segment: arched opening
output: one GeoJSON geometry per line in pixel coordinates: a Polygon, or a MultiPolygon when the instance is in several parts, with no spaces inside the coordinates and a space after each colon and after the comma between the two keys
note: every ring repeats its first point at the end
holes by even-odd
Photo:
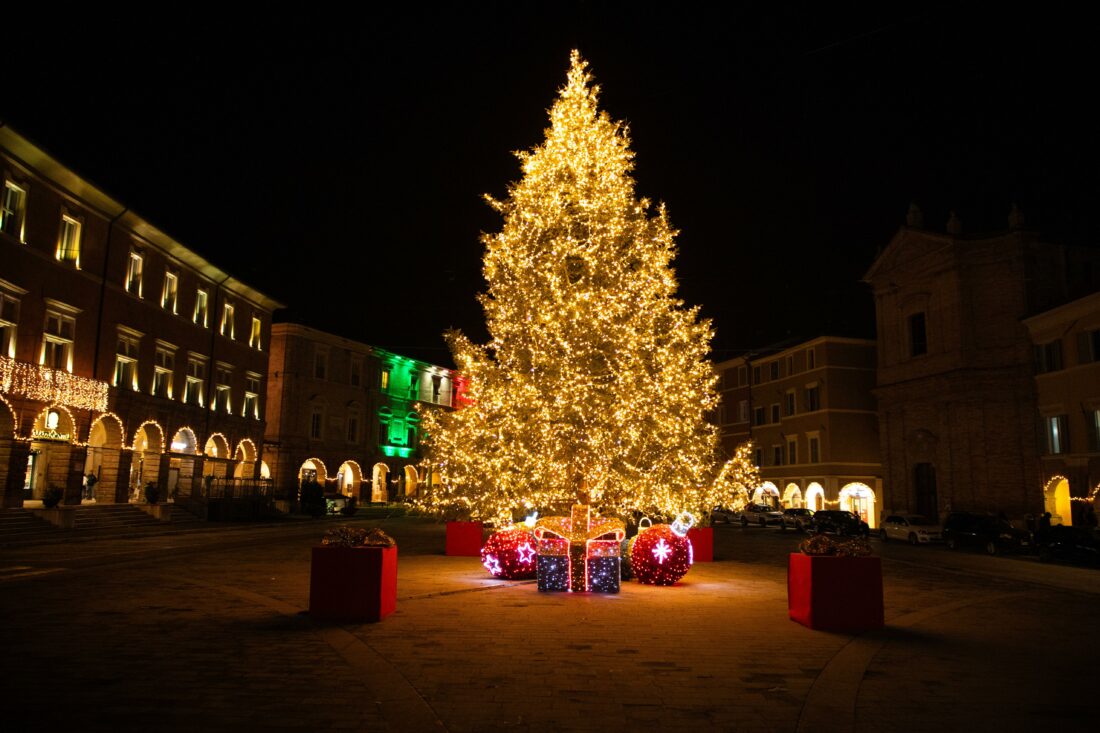
{"type": "Polygon", "coordinates": [[[168,470],[167,489],[170,497],[174,498],[182,494],[190,496],[193,482],[195,461],[193,457],[198,454],[197,438],[191,429],[186,427],[178,430],[173,437],[169,445],[170,449],[170,457],[168,470]]]}
{"type": "Polygon", "coordinates": [[[818,482],[811,482],[807,488],[805,499],[806,504],[808,508],[814,511],[819,511],[824,509],[825,504],[823,487],[818,482]]]}
{"type": "Polygon", "coordinates": [[[841,510],[851,511],[857,515],[873,529],[877,526],[875,507],[875,495],[873,490],[865,484],[857,482],[846,484],[841,490],[839,496],[841,510]]]}
{"type": "Polygon", "coordinates": [[[385,502],[388,498],[388,474],[389,470],[387,465],[383,463],[376,463],[372,469],[372,483],[371,502],[385,502]]]}
{"type": "Polygon", "coordinates": [[[264,480],[270,480],[271,476],[270,469],[266,461],[261,461],[260,468],[260,478],[264,480]]]}
{"type": "Polygon", "coordinates": [[[773,508],[778,508],[780,504],[780,494],[777,486],[768,480],[759,487],[754,490],[752,497],[752,504],[771,506],[773,508]]]}
{"type": "Polygon", "coordinates": [[[1044,511],[1051,513],[1051,525],[1061,524],[1072,525],[1072,507],[1071,503],[1069,481],[1064,476],[1055,476],[1049,480],[1044,491],[1044,511]]]}
{"type": "Polygon", "coordinates": [[[802,508],[803,504],[801,488],[794,482],[788,484],[784,491],[783,498],[783,505],[787,508],[802,508]]]}
{"type": "Polygon", "coordinates": [[[324,489],[327,479],[327,471],[323,462],[317,458],[310,458],[303,462],[299,470],[299,485],[312,481],[317,481],[324,489]]]}
{"type": "Polygon", "coordinates": [[[70,460],[75,432],[75,423],[70,412],[62,405],[50,405],[39,413],[33,424],[31,436],[32,440],[24,485],[24,499],[40,500],[47,489],[51,487],[66,489],[69,481],[70,460]]]}
{"type": "Polygon", "coordinates": [[[404,491],[404,496],[413,496],[417,495],[419,477],[415,466],[410,464],[404,467],[405,482],[404,491]]]}
{"type": "Polygon", "coordinates": [[[337,492],[346,496],[355,496],[358,500],[362,479],[362,473],[358,464],[354,461],[345,461],[338,469],[336,478],[337,492]]]}
{"type": "Polygon", "coordinates": [[[140,426],[134,436],[129,485],[129,501],[134,502],[144,501],[144,487],[150,483],[157,484],[160,472],[160,457],[163,452],[164,431],[156,422],[148,421],[140,426]]]}
{"type": "Polygon", "coordinates": [[[248,438],[244,438],[239,442],[234,454],[234,462],[233,477],[239,479],[253,479],[255,476],[255,472],[257,453],[254,443],[248,438]]]}
{"type": "Polygon", "coordinates": [[[98,502],[116,502],[119,498],[119,484],[126,485],[125,478],[120,482],[119,472],[121,451],[124,443],[124,427],[117,416],[109,413],[98,416],[90,427],[84,472],[85,478],[85,489],[87,498],[98,502]]]}
{"type": "Polygon", "coordinates": [[[229,470],[229,442],[222,433],[213,433],[207,440],[204,447],[205,460],[203,466],[204,480],[208,489],[213,482],[226,480],[229,470]]]}

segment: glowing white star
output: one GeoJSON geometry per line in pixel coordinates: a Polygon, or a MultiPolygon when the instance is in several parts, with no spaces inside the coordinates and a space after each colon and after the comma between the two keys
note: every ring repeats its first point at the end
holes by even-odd
{"type": "Polygon", "coordinates": [[[536,553],[535,548],[531,545],[526,543],[519,546],[517,550],[518,556],[521,563],[526,565],[532,562],[536,553]]]}
{"type": "Polygon", "coordinates": [[[652,551],[654,556],[658,560],[659,564],[663,564],[663,562],[671,553],[672,548],[671,548],[662,537],[652,551]]]}
{"type": "Polygon", "coordinates": [[[496,556],[491,554],[486,556],[483,564],[490,573],[494,576],[500,575],[502,571],[499,561],[496,556]]]}

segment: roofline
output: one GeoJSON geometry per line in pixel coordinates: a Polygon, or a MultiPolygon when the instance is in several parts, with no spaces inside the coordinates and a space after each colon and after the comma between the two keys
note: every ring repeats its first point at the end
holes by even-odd
{"type": "Polygon", "coordinates": [[[272,339],[278,335],[292,335],[324,342],[334,345],[361,350],[382,359],[394,358],[407,360],[414,363],[422,370],[437,370],[453,375],[458,374],[457,370],[395,353],[391,351],[318,329],[304,324],[286,322],[272,323],[271,330],[272,339]]]}
{"type": "Polygon", "coordinates": [[[107,219],[116,219],[133,232],[225,289],[249,300],[271,311],[287,306],[227,273],[193,251],[67,167],[47,152],[0,120],[0,145],[12,154],[23,165],[51,181],[91,206],[107,219]]]}
{"type": "Polygon", "coordinates": [[[1100,306],[1100,290],[1078,298],[1022,319],[1021,322],[1030,328],[1041,325],[1044,321],[1056,320],[1062,315],[1079,308],[1091,305],[1090,301],[1095,301],[1095,306],[1100,306]]]}

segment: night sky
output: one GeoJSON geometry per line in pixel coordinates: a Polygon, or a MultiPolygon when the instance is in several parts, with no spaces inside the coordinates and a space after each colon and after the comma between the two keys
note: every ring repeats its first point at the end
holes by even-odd
{"type": "Polygon", "coordinates": [[[967,232],[1004,230],[1012,203],[1051,240],[1092,244],[1100,240],[1093,212],[1100,197],[1095,103],[1098,60],[1090,22],[1048,11],[1027,15],[997,7],[995,16],[928,5],[870,15],[761,3],[743,7],[559,2],[551,4],[466,4],[406,15],[373,10],[352,16],[270,17],[228,21],[197,9],[174,18],[95,17],[32,33],[4,32],[0,118],[205,258],[292,307],[286,318],[441,364],[451,363],[440,334],[452,326],[484,341],[484,322],[474,295],[483,289],[479,232],[500,230],[500,219],[480,198],[486,192],[500,197],[521,172],[511,152],[539,144],[572,47],[580,48],[602,88],[602,108],[630,124],[639,195],[666,202],[678,235],[680,295],[714,320],[716,361],[790,337],[873,334],[873,302],[859,279],[901,224],[911,200],[923,207],[928,228],[941,230],[954,209],[967,232]]]}

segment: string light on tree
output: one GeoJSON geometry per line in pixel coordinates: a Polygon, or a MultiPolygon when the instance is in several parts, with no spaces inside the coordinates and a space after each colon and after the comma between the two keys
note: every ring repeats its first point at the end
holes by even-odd
{"type": "Polygon", "coordinates": [[[677,286],[671,264],[675,253],[674,232],[664,207],[636,197],[627,129],[597,108],[598,91],[581,57],[574,51],[566,83],[550,111],[550,125],[543,144],[519,155],[524,175],[503,200],[488,199],[504,220],[500,232],[486,235],[483,269],[488,288],[480,297],[491,340],[477,345],[455,331],[447,336],[460,372],[468,381],[465,407],[453,412],[425,412],[426,444],[442,468],[444,485],[425,498],[426,509],[446,515],[463,516],[506,525],[521,507],[561,508],[580,501],[604,516],[626,516],[633,512],[670,516],[686,509],[700,515],[714,507],[715,429],[704,417],[717,404],[715,371],[706,358],[712,334],[710,323],[675,296],[677,286]]]}

